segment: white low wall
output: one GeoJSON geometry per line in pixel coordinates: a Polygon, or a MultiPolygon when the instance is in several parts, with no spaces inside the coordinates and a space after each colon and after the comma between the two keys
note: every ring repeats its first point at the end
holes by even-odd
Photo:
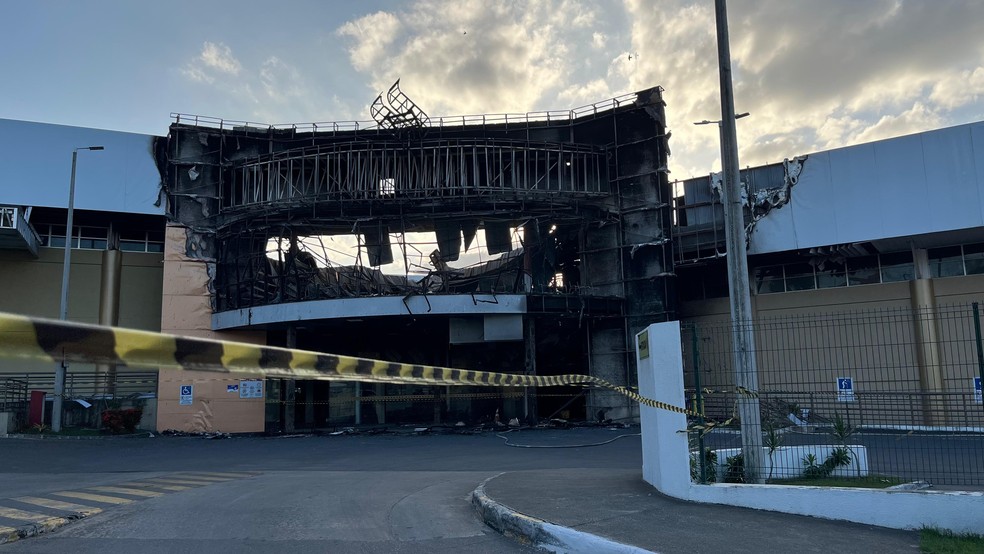
{"type": "MultiPolygon", "coordinates": [[[[764,476],[769,476],[774,479],[781,479],[802,478],[805,468],[804,459],[811,454],[816,458],[817,465],[821,463],[840,445],[799,445],[795,446],[782,446],[770,455],[767,448],[763,448],[761,457],[763,464],[762,472],[764,476]]],[[[868,464],[866,447],[859,445],[847,445],[852,460],[850,465],[838,467],[832,471],[831,476],[836,477],[863,477],[868,475],[868,464]]],[[[723,477],[727,470],[726,458],[742,453],[740,448],[713,449],[717,456],[716,472],[717,482],[723,482],[723,477]]]]}
{"type": "MultiPolygon", "coordinates": [[[[934,527],[960,533],[981,533],[984,528],[984,492],[914,491],[773,485],[723,484],[699,485],[691,483],[687,434],[678,431],[686,429],[686,417],[682,414],[641,406],[643,460],[643,478],[664,494],[685,500],[768,510],[903,529],[934,527]]],[[[684,406],[683,369],[679,321],[651,325],[637,337],[637,345],[645,340],[648,348],[636,348],[640,395],[677,406],[684,406]]]]}

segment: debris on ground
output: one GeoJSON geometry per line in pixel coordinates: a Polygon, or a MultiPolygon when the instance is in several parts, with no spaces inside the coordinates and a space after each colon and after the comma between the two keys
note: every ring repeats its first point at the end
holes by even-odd
{"type": "Polygon", "coordinates": [[[232,434],[228,433],[208,431],[198,431],[194,432],[182,431],[174,429],[167,429],[160,432],[160,435],[174,437],[195,437],[212,440],[219,439],[232,438],[232,434]]]}

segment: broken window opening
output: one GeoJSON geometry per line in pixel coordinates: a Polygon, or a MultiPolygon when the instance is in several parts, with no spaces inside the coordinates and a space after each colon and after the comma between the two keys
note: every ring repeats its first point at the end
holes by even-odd
{"type": "Polygon", "coordinates": [[[483,228],[476,229],[473,234],[458,230],[457,235],[467,249],[454,260],[446,260],[442,250],[447,245],[439,241],[434,231],[386,233],[384,241],[369,242],[364,233],[326,235],[297,233],[291,228],[254,232],[255,238],[232,237],[226,240],[222,248],[217,299],[220,309],[235,309],[275,303],[354,297],[440,293],[447,294],[518,294],[530,290],[525,274],[528,261],[524,246],[524,229],[520,226],[509,227],[509,250],[492,254],[483,228]],[[393,250],[384,256],[390,262],[378,264],[381,254],[371,251],[385,248],[393,250]],[[262,240],[259,250],[249,246],[262,240]]]}
{"type": "Polygon", "coordinates": [[[555,273],[548,286],[553,289],[558,291],[563,290],[565,286],[564,281],[564,273],[555,273]]]}
{"type": "Polygon", "coordinates": [[[384,178],[379,181],[379,196],[394,196],[396,191],[395,182],[395,178],[384,178]]]}

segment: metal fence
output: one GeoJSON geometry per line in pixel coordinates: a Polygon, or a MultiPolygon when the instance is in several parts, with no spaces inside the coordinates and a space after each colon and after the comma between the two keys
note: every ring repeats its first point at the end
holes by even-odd
{"type": "MultiPolygon", "coordinates": [[[[975,303],[919,309],[899,308],[758,319],[753,325],[758,381],[758,401],[761,418],[762,463],[756,474],[769,482],[796,479],[842,478],[869,482],[877,486],[922,480],[935,486],[984,486],[984,407],[980,390],[984,367],[979,305],[975,303]]],[[[706,434],[691,433],[694,453],[694,475],[695,479],[743,481],[742,439],[736,409],[738,393],[734,385],[733,326],[728,322],[685,324],[683,335],[685,374],[688,402],[703,409],[707,420],[728,423],[706,434]]]]}
{"type": "MultiPolygon", "coordinates": [[[[70,401],[81,400],[99,408],[93,410],[83,409],[84,404],[73,402],[65,402],[65,425],[95,425],[99,410],[121,402],[137,399],[155,398],[157,393],[158,375],[156,371],[143,372],[129,371],[116,373],[114,379],[109,379],[106,374],[93,371],[70,372],[66,373],[65,390],[65,398],[70,401]]],[[[11,412],[19,422],[26,425],[31,391],[45,391],[53,399],[55,373],[31,373],[12,373],[0,374],[0,412],[11,412]]]]}

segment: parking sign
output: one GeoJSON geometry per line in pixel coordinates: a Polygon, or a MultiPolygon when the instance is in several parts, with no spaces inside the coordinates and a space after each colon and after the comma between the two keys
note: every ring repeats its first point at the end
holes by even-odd
{"type": "Polygon", "coordinates": [[[981,377],[975,377],[973,380],[973,385],[975,401],[977,403],[984,403],[984,398],[982,398],[982,381],[981,377]]]}
{"type": "Polygon", "coordinates": [[[180,385],[180,389],[179,402],[180,405],[193,405],[193,385],[187,384],[189,385],[180,385]]]}

